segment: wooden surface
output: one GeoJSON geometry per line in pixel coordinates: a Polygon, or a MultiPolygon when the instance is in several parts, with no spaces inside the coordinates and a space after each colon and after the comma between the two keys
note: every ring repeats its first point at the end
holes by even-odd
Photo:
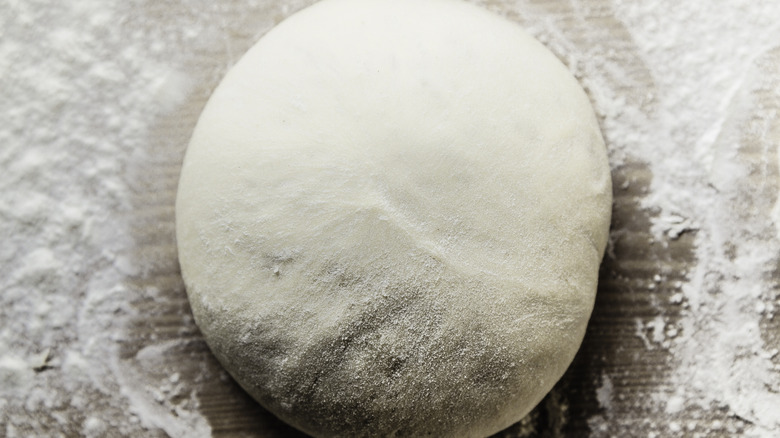
{"type": "MultiPolygon", "coordinates": [[[[174,200],[183,153],[198,117],[209,96],[227,70],[270,26],[313,1],[261,2],[226,1],[208,5],[146,0],[134,2],[123,9],[122,29],[158,35],[170,49],[159,56],[159,62],[169,62],[188,77],[186,99],[160,113],[149,137],[126,172],[125,180],[131,191],[131,236],[135,245],[129,257],[138,268],[128,275],[127,286],[131,308],[126,310],[127,323],[116,337],[121,353],[117,360],[123,393],[156,403],[161,411],[183,423],[202,414],[215,437],[284,437],[303,436],[264,411],[233,382],[216,361],[193,322],[179,270],[174,229],[174,200]],[[199,22],[200,35],[183,43],[188,23],[199,22]]],[[[750,423],[723,410],[688,406],[670,416],[649,399],[670,396],[675,390],[668,378],[673,363],[668,347],[646,342],[651,336],[646,325],[637,324],[662,315],[667,327],[675,327],[684,308],[672,299],[695,265],[695,229],[659,240],[651,231],[652,217],[659,213],[642,205],[654,177],[648,165],[628,155],[621,164],[613,166],[614,200],[611,241],[601,269],[597,302],[585,340],[572,366],[544,401],[523,421],[501,433],[498,437],[667,436],[735,436],[750,423]],[[674,419],[684,429],[672,433],[667,425],[674,419]]],[[[610,0],[590,0],[586,7],[569,0],[531,0],[515,2],[490,0],[478,2],[530,28],[567,64],[568,54],[610,53],[611,65],[621,69],[603,72],[599,79],[607,82],[612,92],[651,115],[657,110],[647,96],[654,92],[654,78],[637,54],[630,34],[613,14],[610,0]]],[[[739,160],[754,170],[746,184],[755,186],[753,208],[733,213],[747,218],[769,214],[778,187],[765,181],[778,179],[776,150],[765,145],[780,142],[780,123],[774,118],[774,125],[753,137],[749,128],[740,139],[739,160]]],[[[756,106],[780,113],[780,74],[775,76],[756,97],[756,106]]],[[[762,335],[767,345],[780,346],[780,318],[761,320],[762,335]]],[[[765,54],[760,68],[780,72],[780,49],[765,54]]],[[[145,425],[144,436],[187,436],[186,428],[178,432],[145,425]]],[[[730,123],[748,126],[756,117],[736,113],[730,123]]],[[[85,415],[74,410],[66,412],[67,423],[77,424],[85,415]]],[[[79,428],[60,427],[59,433],[68,436],[80,435],[79,428]]],[[[775,231],[768,228],[745,231],[769,236],[775,231]]],[[[601,124],[615,114],[599,113],[601,124]]],[[[569,65],[581,77],[589,73],[569,65]]]]}

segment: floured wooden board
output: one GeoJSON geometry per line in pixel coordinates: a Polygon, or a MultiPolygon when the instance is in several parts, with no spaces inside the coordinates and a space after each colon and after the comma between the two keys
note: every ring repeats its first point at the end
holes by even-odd
{"type": "MultiPolygon", "coordinates": [[[[0,436],[158,436],[279,437],[302,436],[261,409],[227,376],[210,353],[192,319],[178,268],[174,232],[174,201],[181,162],[190,134],[209,95],[232,64],[267,30],[311,1],[227,1],[209,5],[180,2],[93,2],[9,2],[0,13],[0,201],[0,436]]],[[[779,436],[780,427],[780,275],[778,271],[780,212],[777,207],[780,115],[780,3],[771,0],[708,5],[670,1],[622,2],[618,0],[492,0],[476,2],[521,24],[560,57],[586,88],[600,119],[612,163],[615,200],[610,244],[602,267],[596,307],[583,346],[563,380],[525,420],[498,435],[504,437],[581,436],[779,436]]]]}

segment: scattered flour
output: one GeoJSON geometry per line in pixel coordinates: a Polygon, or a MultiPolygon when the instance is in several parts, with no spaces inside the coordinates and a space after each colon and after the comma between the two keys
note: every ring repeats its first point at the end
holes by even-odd
{"type": "MultiPolygon", "coordinates": [[[[144,380],[122,381],[128,375],[120,357],[121,343],[127,340],[126,323],[134,312],[131,301],[137,298],[124,283],[136,272],[132,261],[134,240],[127,218],[130,214],[132,190],[127,170],[149,146],[149,133],[157,118],[181,103],[188,91],[188,76],[177,69],[174,60],[149,50],[153,37],[136,32],[128,23],[132,6],[100,1],[58,2],[8,0],[0,10],[0,142],[0,292],[0,436],[137,436],[158,428],[173,436],[207,436],[210,428],[192,403],[189,416],[160,409],[153,400],[137,400],[121,395],[130,388],[144,388],[144,380]],[[156,408],[166,417],[161,422],[150,422],[148,412],[156,408]]],[[[178,50],[170,43],[167,51],[178,50]]]]}
{"type": "MultiPolygon", "coordinates": [[[[132,302],[159,293],[152,288],[140,292],[129,280],[144,275],[148,266],[136,259],[134,232],[130,222],[135,183],[131,171],[157,154],[158,122],[181,106],[202,80],[213,84],[241,54],[229,36],[249,32],[246,42],[257,39],[277,20],[311,2],[297,1],[279,5],[269,0],[200,5],[169,4],[170,14],[161,17],[154,2],[6,0],[0,11],[0,238],[0,436],[207,436],[211,433],[192,385],[177,373],[151,377],[122,356],[121,344],[128,342],[130,322],[143,317],[132,302]],[[229,21],[230,9],[248,8],[267,18],[248,31],[229,21]],[[189,70],[193,56],[217,52],[223,56],[199,77],[189,70]]],[[[659,436],[715,433],[773,438],[780,433],[780,375],[777,334],[767,333],[779,305],[777,265],[780,252],[780,205],[777,201],[780,134],[780,3],[773,0],[732,0],[713,7],[697,2],[658,0],[639,2],[618,0],[558,2],[583,20],[555,20],[554,11],[533,0],[483,0],[483,5],[517,19],[557,52],[585,84],[601,117],[614,167],[640,160],[654,176],[641,204],[652,216],[653,239],[663,243],[693,232],[696,261],[674,295],[658,303],[658,316],[636,316],[636,334],[648,351],[668,350],[670,372],[644,405],[668,426],[659,436]],[[598,43],[613,36],[594,19],[600,12],[614,17],[626,29],[624,54],[598,43]],[[633,90],[634,97],[617,92],[635,85],[625,64],[638,63],[649,72],[652,90],[633,90]],[[567,26],[577,26],[596,41],[584,52],[567,41],[567,26]],[[723,420],[697,420],[681,414],[693,410],[721,412],[723,420]],[[668,305],[680,307],[679,321],[663,314],[668,305]]],[[[597,377],[595,397],[603,412],[588,420],[593,436],[609,436],[610,424],[621,421],[620,376],[603,373],[597,377]]],[[[146,347],[133,355],[134,363],[162,369],[167,352],[183,346],[179,341],[165,341],[146,347]]],[[[647,290],[660,290],[666,279],[659,273],[647,290]]]]}
{"type": "Polygon", "coordinates": [[[602,372],[600,385],[596,390],[596,399],[603,412],[588,419],[588,425],[591,432],[591,436],[596,437],[609,437],[610,435],[609,423],[615,420],[614,415],[615,415],[613,403],[614,391],[614,386],[612,381],[608,374],[602,372]]]}
{"type": "MultiPolygon", "coordinates": [[[[630,30],[639,55],[654,75],[656,110],[648,119],[640,142],[635,143],[630,153],[649,164],[655,179],[643,206],[658,211],[653,230],[659,241],[664,235],[675,237],[683,230],[695,230],[696,263],[681,291],[690,307],[683,311],[676,338],[668,346],[673,362],[669,384],[678,390],[666,404],[667,412],[678,412],[684,407],[697,406],[704,410],[719,408],[746,423],[746,436],[776,436],[780,431],[780,367],[765,354],[779,338],[762,337],[762,319],[771,320],[778,297],[776,272],[780,248],[776,225],[767,216],[778,203],[777,150],[780,143],[780,3],[769,1],[730,1],[708,9],[694,2],[655,1],[651,2],[615,2],[615,14],[630,30]]],[[[653,342],[664,341],[664,320],[656,318],[652,323],[653,342]]],[[[606,134],[612,137],[626,137],[629,133],[615,128],[606,134]]]]}

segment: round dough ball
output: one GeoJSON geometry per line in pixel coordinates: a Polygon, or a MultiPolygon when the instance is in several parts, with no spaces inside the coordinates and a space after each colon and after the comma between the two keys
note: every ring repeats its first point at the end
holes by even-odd
{"type": "Polygon", "coordinates": [[[184,161],[176,208],[180,264],[195,318],[213,352],[228,371],[263,406],[288,423],[314,436],[487,436],[518,421],[541,400],[567,368],[581,343],[594,301],[598,269],[607,238],[611,203],[611,181],[603,141],[588,99],[566,68],[549,52],[515,24],[469,4],[451,0],[325,0],[292,16],[262,38],[236,65],[213,94],[198,123],[184,161]]]}

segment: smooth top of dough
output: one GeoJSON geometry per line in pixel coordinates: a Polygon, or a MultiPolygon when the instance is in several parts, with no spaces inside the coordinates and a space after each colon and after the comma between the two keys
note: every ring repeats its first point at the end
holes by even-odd
{"type": "Polygon", "coordinates": [[[593,305],[599,267],[608,234],[612,187],[604,145],[588,99],[569,72],[552,54],[513,23],[467,3],[450,0],[325,0],[292,16],[262,38],[230,72],[212,96],[196,128],[183,165],[176,209],[180,264],[195,318],[212,350],[235,379],[265,407],[293,426],[316,436],[486,436],[517,422],[547,393],[568,366],[580,344],[593,305]]]}

